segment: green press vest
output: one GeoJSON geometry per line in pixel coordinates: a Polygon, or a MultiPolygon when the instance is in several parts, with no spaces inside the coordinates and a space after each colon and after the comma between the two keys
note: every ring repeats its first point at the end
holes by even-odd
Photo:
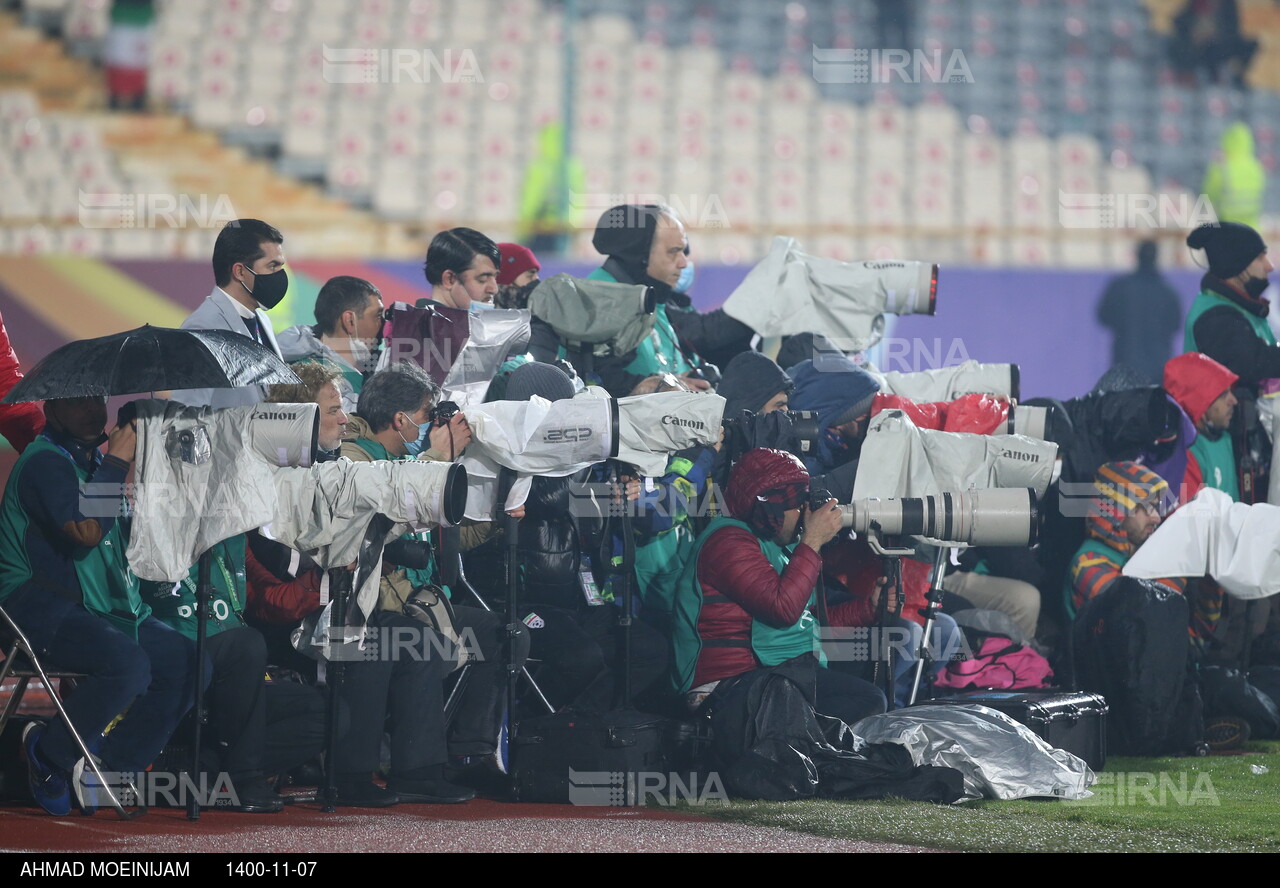
{"type": "MultiPolygon", "coordinates": [[[[703,600],[702,588],[697,575],[697,564],[702,547],[716,531],[729,527],[738,527],[750,531],[749,525],[741,521],[721,516],[714,519],[693,545],[676,590],[673,617],[673,684],[678,692],[687,692],[691,686],[702,644],[697,627],[703,600]]],[[[817,635],[817,622],[807,607],[799,620],[790,627],[776,628],[758,620],[752,619],[750,647],[762,665],[772,667],[802,654],[818,652],[820,662],[825,663],[817,635]]],[[[769,540],[758,540],[763,554],[780,575],[789,563],[790,549],[769,540]]],[[[817,594],[810,594],[809,605],[814,603],[817,594]]]]}
{"type": "MultiPolygon", "coordinates": [[[[117,520],[95,548],[79,551],[73,559],[85,609],[102,617],[133,639],[137,640],[137,628],[152,612],[140,597],[138,580],[129,570],[126,555],[127,544],[117,520]]],[[[6,563],[26,565],[25,572],[8,576],[0,587],[1,600],[33,576],[23,542],[31,520],[22,508],[17,494],[19,477],[34,454],[51,450],[64,457],[73,467],[81,486],[88,482],[89,474],[59,447],[44,437],[38,437],[27,448],[14,466],[0,510],[0,544],[8,548],[6,563]]]]}

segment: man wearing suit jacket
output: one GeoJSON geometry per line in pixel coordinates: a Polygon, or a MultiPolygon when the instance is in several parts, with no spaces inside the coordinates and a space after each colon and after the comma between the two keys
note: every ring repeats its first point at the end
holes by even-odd
{"type": "MultiPolygon", "coordinates": [[[[271,322],[265,313],[282,301],[288,287],[282,234],[273,226],[256,219],[240,219],[228,223],[219,234],[215,243],[212,261],[216,286],[208,297],[181,325],[183,329],[215,329],[230,330],[250,337],[281,356],[271,322]]],[[[193,406],[208,406],[216,408],[253,405],[266,399],[267,393],[263,385],[221,389],[194,389],[173,391],[172,399],[193,406]]]]}

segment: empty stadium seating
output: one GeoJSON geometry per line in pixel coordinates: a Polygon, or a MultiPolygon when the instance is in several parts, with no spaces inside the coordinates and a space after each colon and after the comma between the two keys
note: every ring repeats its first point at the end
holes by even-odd
{"type": "MultiPolygon", "coordinates": [[[[469,0],[465,3],[334,0],[313,4],[243,0],[159,0],[148,83],[152,103],[253,152],[269,151],[281,176],[314,180],[335,199],[361,207],[397,228],[400,243],[446,224],[470,223],[501,236],[516,236],[520,183],[543,125],[563,116],[565,70],[574,76],[572,146],[584,168],[590,205],[644,194],[687,205],[717,201],[731,230],[700,230],[694,244],[716,258],[788,232],[835,256],[853,247],[883,256],[942,249],[963,263],[1126,264],[1111,232],[1067,229],[1059,219],[1063,199],[1106,191],[1110,183],[1144,184],[1177,195],[1195,188],[1222,129],[1237,117],[1254,121],[1263,163],[1274,167],[1280,94],[1174,84],[1168,74],[1164,40],[1173,0],[1029,0],[1009,6],[1004,0],[921,0],[904,60],[877,43],[876,5],[868,0],[782,4],[765,0],[580,0],[572,58],[556,42],[566,26],[558,6],[531,0],[469,0]],[[820,63],[819,49],[853,53],[820,63]]],[[[115,147],[90,135],[76,154],[60,141],[46,152],[37,133],[0,166],[0,181],[22,180],[0,217],[57,226],[72,208],[65,182],[129,190],[115,147]]],[[[25,0],[27,21],[59,29],[70,46],[91,44],[105,33],[104,4],[90,0],[25,0]]],[[[1247,31],[1278,25],[1259,4],[1245,1],[1247,31]]],[[[25,137],[6,119],[2,136],[14,146],[25,137]]],[[[1267,209],[1280,209],[1280,187],[1267,192],[1267,209]]]]}

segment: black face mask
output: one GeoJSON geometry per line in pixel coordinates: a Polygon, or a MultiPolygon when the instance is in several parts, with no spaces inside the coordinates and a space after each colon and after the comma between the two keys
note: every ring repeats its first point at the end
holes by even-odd
{"type": "Polygon", "coordinates": [[[255,299],[264,310],[269,310],[278,305],[285,295],[289,285],[289,281],[286,271],[282,269],[273,273],[256,273],[246,265],[245,269],[255,276],[255,286],[252,291],[241,282],[242,287],[255,299]]]}
{"type": "Polygon", "coordinates": [[[1244,283],[1244,289],[1247,294],[1255,299],[1260,298],[1269,286],[1269,279],[1265,278],[1252,278],[1244,283]]]}

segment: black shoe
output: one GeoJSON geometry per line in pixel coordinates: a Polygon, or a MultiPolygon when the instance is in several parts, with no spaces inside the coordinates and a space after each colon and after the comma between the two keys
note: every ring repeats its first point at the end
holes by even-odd
{"type": "Polygon", "coordinates": [[[289,772],[287,780],[289,786],[322,786],[324,778],[323,769],[318,761],[312,761],[299,766],[289,772]]]}
{"type": "Polygon", "coordinates": [[[389,788],[405,803],[453,804],[464,803],[476,798],[476,790],[451,783],[442,778],[431,779],[407,780],[389,784],[389,788]]]}
{"type": "Polygon", "coordinates": [[[255,814],[266,813],[280,813],[284,808],[284,802],[264,780],[257,778],[234,784],[235,796],[238,804],[228,806],[227,810],[243,813],[255,814]]]}
{"type": "Polygon", "coordinates": [[[335,784],[336,798],[335,804],[345,807],[381,808],[393,806],[403,801],[399,794],[376,784],[366,777],[354,780],[339,779],[335,784]]]}

